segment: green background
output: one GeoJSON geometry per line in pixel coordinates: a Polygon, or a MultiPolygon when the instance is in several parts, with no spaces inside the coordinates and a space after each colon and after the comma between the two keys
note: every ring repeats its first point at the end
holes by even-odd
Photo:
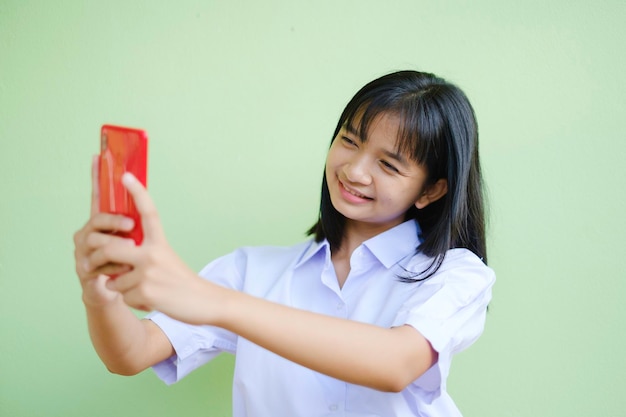
{"type": "Polygon", "coordinates": [[[483,163],[490,196],[489,256],[498,278],[484,336],[453,362],[449,388],[465,416],[626,416],[625,258],[626,115],[626,2],[621,1],[301,1],[0,1],[0,415],[4,417],[103,416],[229,416],[233,358],[225,355],[169,388],[148,371],[131,379],[109,374],[97,358],[88,339],[79,286],[73,270],[72,235],[88,218],[90,158],[98,149],[100,124],[111,123],[147,128],[151,139],[149,185],[172,246],[195,269],[240,245],[298,243],[315,218],[324,158],[338,115],[349,98],[363,83],[392,70],[408,68],[430,70],[460,85],[473,101],[479,121],[483,163]]]}

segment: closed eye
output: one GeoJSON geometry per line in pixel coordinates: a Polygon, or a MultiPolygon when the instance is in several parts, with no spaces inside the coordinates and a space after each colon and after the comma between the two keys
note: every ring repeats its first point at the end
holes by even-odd
{"type": "Polygon", "coordinates": [[[353,146],[357,146],[357,143],[353,140],[345,136],[342,136],[341,139],[346,145],[353,146]]]}
{"type": "Polygon", "coordinates": [[[381,165],[387,170],[392,171],[390,172],[398,173],[399,171],[395,166],[384,160],[380,160],[381,165]]]}

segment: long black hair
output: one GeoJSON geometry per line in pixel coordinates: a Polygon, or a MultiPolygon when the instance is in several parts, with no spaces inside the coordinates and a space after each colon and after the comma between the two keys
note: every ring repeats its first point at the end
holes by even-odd
{"type": "MultiPolygon", "coordinates": [[[[428,176],[426,186],[433,185],[438,179],[446,179],[448,187],[446,195],[422,209],[411,207],[406,214],[406,219],[416,219],[422,230],[423,241],[416,249],[433,258],[431,265],[424,271],[417,272],[408,277],[400,277],[406,281],[414,281],[428,278],[439,268],[448,250],[454,248],[467,248],[487,263],[485,234],[484,195],[478,148],[478,130],[474,111],[465,94],[456,86],[430,73],[411,71],[399,71],[381,77],[364,85],[348,103],[340,117],[333,136],[333,140],[343,126],[356,126],[358,135],[365,141],[371,121],[381,114],[391,114],[400,118],[400,126],[397,142],[398,150],[426,168],[428,176]]],[[[344,233],[345,217],[334,208],[331,202],[325,173],[322,184],[320,211],[318,221],[308,231],[318,242],[327,238],[333,251],[341,246],[344,233]]]]}

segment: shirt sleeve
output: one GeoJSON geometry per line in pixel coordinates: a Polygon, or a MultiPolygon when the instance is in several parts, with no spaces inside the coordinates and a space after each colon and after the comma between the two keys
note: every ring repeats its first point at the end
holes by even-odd
{"type": "Polygon", "coordinates": [[[437,273],[423,282],[412,297],[405,303],[399,311],[394,322],[394,326],[409,325],[415,328],[427,339],[438,354],[438,360],[435,365],[413,383],[413,388],[428,394],[432,399],[436,398],[444,387],[448,375],[452,356],[470,346],[483,332],[485,323],[487,306],[491,298],[491,290],[495,280],[495,274],[472,253],[464,249],[456,249],[448,252],[444,261],[437,273]]]}
{"type": "MultiPolygon", "coordinates": [[[[223,352],[235,353],[237,343],[237,336],[233,333],[214,326],[201,326],[191,325],[175,320],[160,312],[153,312],[145,317],[160,327],[170,341],[175,351],[173,356],[157,364],[152,367],[159,378],[168,384],[177,382],[194,370],[208,362],[223,352]]],[[[198,274],[203,278],[225,287],[240,290],[243,284],[242,273],[245,269],[246,260],[245,253],[237,251],[211,262],[198,274]]]]}

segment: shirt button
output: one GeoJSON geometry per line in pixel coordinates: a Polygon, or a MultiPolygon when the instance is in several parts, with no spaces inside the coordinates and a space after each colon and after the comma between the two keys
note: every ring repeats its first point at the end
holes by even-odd
{"type": "Polygon", "coordinates": [[[339,310],[342,310],[345,306],[345,304],[343,303],[338,303],[336,307],[338,311],[339,310]]]}
{"type": "Polygon", "coordinates": [[[336,411],[338,410],[338,406],[337,404],[333,404],[328,407],[330,411],[336,411]]]}

